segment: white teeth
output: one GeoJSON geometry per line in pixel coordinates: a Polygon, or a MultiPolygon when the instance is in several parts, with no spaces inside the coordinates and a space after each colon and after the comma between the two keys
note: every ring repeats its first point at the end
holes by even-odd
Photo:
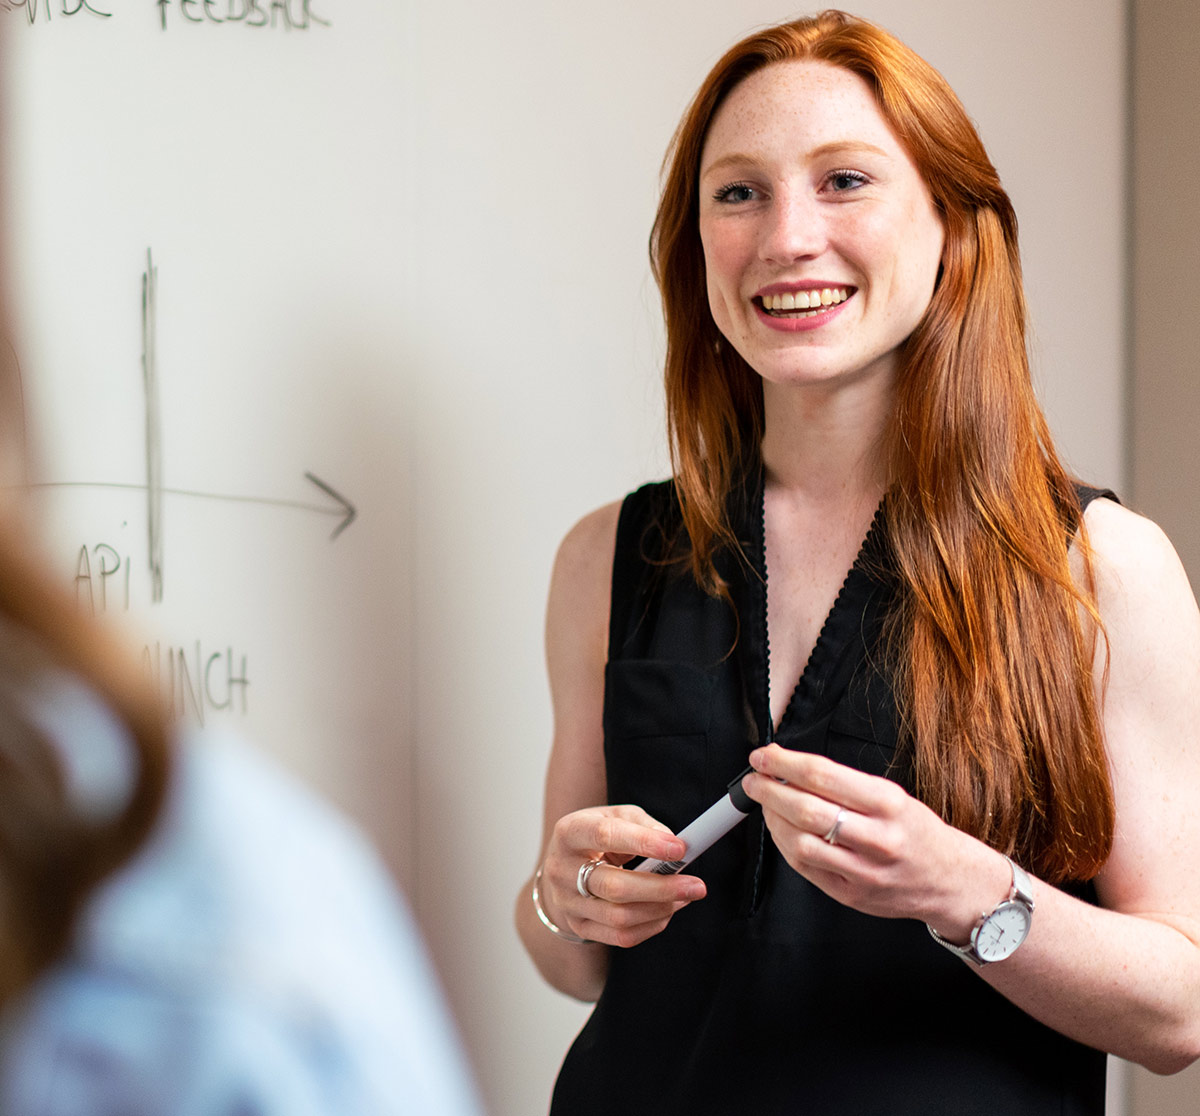
{"type": "Polygon", "coordinates": [[[850,293],[847,288],[838,287],[834,288],[813,289],[763,296],[762,303],[764,309],[773,312],[799,310],[806,310],[810,308],[822,308],[838,304],[846,300],[850,293]]]}

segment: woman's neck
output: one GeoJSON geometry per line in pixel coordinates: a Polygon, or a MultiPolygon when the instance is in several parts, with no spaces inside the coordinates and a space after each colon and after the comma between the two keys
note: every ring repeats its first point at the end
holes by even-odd
{"type": "Polygon", "coordinates": [[[764,383],[764,432],[762,455],[768,485],[811,502],[878,501],[888,484],[882,446],[894,403],[891,390],[828,389],[813,385],[798,387],[764,383]]]}

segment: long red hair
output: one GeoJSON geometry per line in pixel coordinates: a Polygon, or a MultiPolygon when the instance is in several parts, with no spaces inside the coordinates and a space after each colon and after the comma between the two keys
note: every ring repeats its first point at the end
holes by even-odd
{"type": "Polygon", "coordinates": [[[1026,315],[1014,210],[959,99],[935,69],[880,27],[841,12],[829,11],[760,31],[730,48],[705,80],[674,136],[651,242],[651,258],[663,301],[667,335],[665,379],[670,446],[693,575],[709,592],[724,592],[712,560],[719,547],[736,545],[725,511],[729,493],[757,455],[764,428],[761,380],[720,335],[709,311],[699,224],[698,172],[707,129],[730,90],[752,73],[773,63],[818,60],[855,72],[870,86],[882,115],[917,165],[946,227],[942,273],[925,316],[904,346],[888,443],[887,523],[901,583],[900,603],[887,637],[903,726],[912,742],[916,792],[947,821],[1001,849],[1051,881],[1091,878],[1110,853],[1115,813],[1091,670],[1098,626],[1085,536],[1079,538],[1086,573],[1078,586],[1068,565],[1067,540],[1081,527],[1075,486],[1057,456],[1031,382],[1026,345],[1026,315]]]}

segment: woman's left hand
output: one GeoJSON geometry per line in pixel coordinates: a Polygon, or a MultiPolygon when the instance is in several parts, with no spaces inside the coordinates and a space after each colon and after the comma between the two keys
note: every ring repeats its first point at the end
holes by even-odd
{"type": "Polygon", "coordinates": [[[1006,896],[1012,878],[1003,856],[948,824],[894,782],[852,769],[823,756],[772,745],[754,751],[749,759],[756,772],[742,780],[746,793],[762,805],[766,823],[775,843],[791,867],[838,902],[865,913],[881,917],[914,918],[927,922],[950,940],[965,942],[981,910],[1006,896]]]}

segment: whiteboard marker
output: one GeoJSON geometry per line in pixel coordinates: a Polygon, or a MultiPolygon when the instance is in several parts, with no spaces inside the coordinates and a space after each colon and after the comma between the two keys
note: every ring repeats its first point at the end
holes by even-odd
{"type": "Polygon", "coordinates": [[[686,852],[682,858],[670,861],[646,858],[631,870],[664,875],[677,873],[742,821],[759,805],[746,794],[742,787],[742,779],[755,770],[749,766],[728,785],[728,793],[676,835],[686,844],[686,852]]]}

